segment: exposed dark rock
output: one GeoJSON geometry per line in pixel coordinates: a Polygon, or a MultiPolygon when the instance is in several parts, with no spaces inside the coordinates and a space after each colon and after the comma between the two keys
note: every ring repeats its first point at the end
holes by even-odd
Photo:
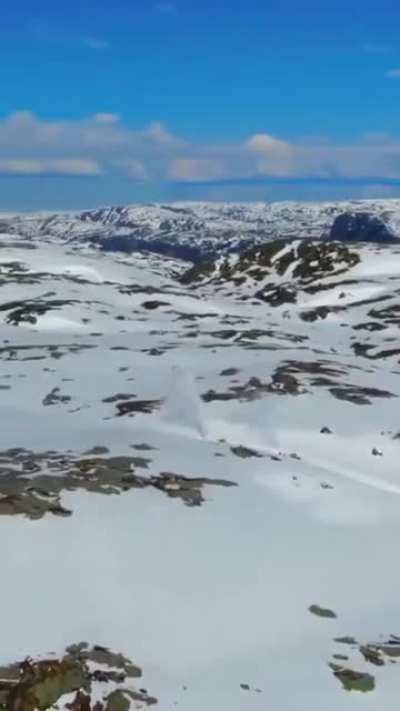
{"type": "Polygon", "coordinates": [[[142,307],[146,309],[147,310],[155,310],[161,307],[166,306],[170,306],[172,305],[168,302],[156,300],[149,300],[151,301],[146,301],[142,303],[142,307]]]}
{"type": "Polygon", "coordinates": [[[339,637],[334,639],[335,642],[338,643],[347,645],[352,646],[357,645],[357,641],[354,637],[348,636],[342,636],[344,637],[339,637]]]}
{"type": "Polygon", "coordinates": [[[125,402],[118,402],[116,406],[118,412],[117,416],[122,416],[127,415],[132,416],[138,413],[150,414],[156,410],[161,406],[161,400],[132,400],[125,402]]]}
{"type": "Polygon", "coordinates": [[[213,485],[225,487],[234,487],[238,485],[234,482],[220,479],[198,478],[190,478],[163,471],[158,477],[151,477],[149,481],[149,485],[166,493],[168,497],[181,499],[187,506],[194,507],[200,506],[205,501],[202,492],[203,485],[213,485]]]}
{"type": "Polygon", "coordinates": [[[335,612],[328,608],[324,608],[318,605],[314,604],[309,607],[309,611],[316,616],[331,619],[335,619],[337,616],[335,612]]]}
{"type": "Polygon", "coordinates": [[[230,262],[228,256],[222,263],[208,264],[190,269],[181,278],[182,283],[196,285],[200,283],[211,282],[217,285],[231,282],[235,287],[249,279],[254,283],[255,293],[239,297],[245,299],[254,297],[273,306],[296,303],[298,291],[302,289],[317,292],[327,285],[320,286],[318,280],[324,277],[343,274],[360,261],[359,253],[340,242],[303,240],[295,242],[288,240],[274,240],[241,253],[238,259],[230,262]],[[290,269],[290,278],[286,281],[281,280],[290,269]],[[258,283],[264,280],[264,285],[259,288],[258,283]],[[274,283],[274,277],[279,277],[278,283],[274,283]]]}
{"type": "Polygon", "coordinates": [[[23,515],[32,520],[40,519],[49,513],[58,516],[70,516],[72,511],[65,509],[61,502],[62,492],[81,490],[104,495],[116,495],[135,489],[141,490],[152,488],[163,492],[170,498],[179,498],[186,506],[200,506],[204,501],[203,490],[205,486],[235,487],[237,483],[227,480],[204,477],[189,477],[173,473],[162,472],[158,475],[144,476],[135,472],[136,469],[148,469],[152,459],[137,456],[129,457],[77,457],[50,452],[38,454],[24,450],[9,450],[0,454],[0,516],[23,515]]]}
{"type": "Polygon", "coordinates": [[[52,310],[58,310],[64,306],[76,303],[74,300],[48,299],[40,299],[36,299],[7,302],[0,305],[0,311],[5,311],[9,312],[6,318],[7,323],[17,326],[21,323],[25,323],[36,324],[38,316],[43,315],[52,310]]]}
{"type": "Polygon", "coordinates": [[[374,677],[367,673],[355,671],[351,669],[345,668],[335,664],[331,664],[329,665],[333,672],[335,677],[342,683],[343,688],[347,691],[357,691],[365,693],[375,690],[375,681],[374,677]]]}
{"type": "Polygon", "coordinates": [[[50,657],[36,660],[29,658],[7,667],[0,668],[0,708],[10,711],[45,711],[50,708],[56,708],[63,695],[75,693],[73,700],[64,707],[74,711],[127,711],[130,707],[130,700],[141,702],[140,708],[157,704],[157,699],[148,695],[147,691],[130,687],[130,680],[142,677],[142,670],[121,654],[115,654],[108,649],[97,645],[91,648],[85,643],[69,646],[62,658],[50,657]],[[102,701],[93,699],[98,698],[100,689],[102,701]],[[95,684],[102,684],[97,690],[95,684]]]}
{"type": "Polygon", "coordinates": [[[137,396],[133,393],[116,393],[115,395],[109,396],[103,399],[102,400],[103,403],[112,403],[122,401],[126,401],[136,397],[137,396]]]}
{"type": "Polygon", "coordinates": [[[236,456],[243,459],[254,458],[261,458],[264,456],[257,451],[249,448],[241,445],[237,446],[231,448],[232,453],[236,456]]]}
{"type": "Polygon", "coordinates": [[[71,396],[61,394],[60,387],[54,387],[51,392],[46,395],[42,402],[43,406],[49,406],[54,405],[60,403],[66,403],[71,401],[71,396]]]}
{"type": "Polygon", "coordinates": [[[226,377],[231,376],[237,375],[240,371],[238,368],[227,368],[220,372],[220,376],[226,377]]]}
{"type": "Polygon", "coordinates": [[[361,212],[353,213],[347,212],[338,216],[335,220],[329,233],[329,239],[334,240],[348,242],[362,241],[367,242],[391,242],[396,241],[396,236],[384,221],[383,219],[367,212],[361,212]]]}
{"type": "Polygon", "coordinates": [[[376,666],[382,666],[386,663],[382,657],[382,654],[380,649],[376,647],[369,645],[363,645],[358,649],[366,661],[375,665],[376,666]]]}

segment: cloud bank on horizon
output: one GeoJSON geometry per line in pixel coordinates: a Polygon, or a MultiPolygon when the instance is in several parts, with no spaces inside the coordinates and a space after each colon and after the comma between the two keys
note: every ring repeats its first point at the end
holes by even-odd
{"type": "Polygon", "coordinates": [[[98,113],[81,120],[43,120],[30,111],[13,112],[0,121],[0,175],[40,175],[47,174],[91,177],[105,175],[117,175],[139,182],[205,183],[209,182],[272,179],[376,179],[400,182],[400,140],[384,134],[368,134],[353,142],[337,143],[318,141],[292,141],[266,133],[251,134],[245,139],[223,143],[193,142],[172,133],[160,121],[151,123],[140,130],[134,130],[126,126],[117,113],[98,113]]]}

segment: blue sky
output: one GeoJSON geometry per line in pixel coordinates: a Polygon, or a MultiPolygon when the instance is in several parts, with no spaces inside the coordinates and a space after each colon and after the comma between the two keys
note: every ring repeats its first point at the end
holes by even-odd
{"type": "Polygon", "coordinates": [[[346,2],[234,0],[173,1],[93,0],[57,2],[46,0],[3,0],[0,34],[0,209],[31,209],[37,207],[74,207],[141,200],[196,199],[320,199],[341,197],[400,196],[400,39],[400,7],[393,0],[346,2]]]}

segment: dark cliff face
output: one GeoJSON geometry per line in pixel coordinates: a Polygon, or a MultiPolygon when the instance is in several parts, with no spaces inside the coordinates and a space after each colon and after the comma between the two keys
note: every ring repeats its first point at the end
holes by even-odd
{"type": "Polygon", "coordinates": [[[146,239],[146,237],[135,234],[108,236],[94,234],[85,238],[91,243],[97,245],[104,251],[113,252],[119,251],[130,253],[137,251],[154,253],[189,262],[195,265],[214,260],[222,254],[227,254],[244,251],[253,245],[252,240],[238,240],[232,245],[227,238],[222,237],[219,243],[215,244],[212,240],[211,235],[209,239],[203,235],[203,239],[196,244],[195,240],[191,243],[179,241],[179,234],[174,235],[172,240],[165,237],[146,239]]]}
{"type": "Polygon", "coordinates": [[[353,213],[346,212],[340,215],[336,218],[329,233],[328,237],[330,240],[345,241],[358,241],[384,243],[397,241],[395,235],[388,226],[383,219],[367,212],[353,213]]]}

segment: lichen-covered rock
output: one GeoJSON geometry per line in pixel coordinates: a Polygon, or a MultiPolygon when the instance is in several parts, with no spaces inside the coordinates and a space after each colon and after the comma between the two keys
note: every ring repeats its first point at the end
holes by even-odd
{"type": "Polygon", "coordinates": [[[128,711],[133,701],[136,709],[157,704],[157,699],[149,695],[147,691],[134,689],[129,685],[130,679],[142,677],[142,670],[122,654],[112,652],[108,648],[96,645],[91,648],[85,642],[69,646],[62,658],[51,657],[44,659],[26,659],[21,662],[0,669],[0,708],[9,711],[44,711],[51,708],[66,709],[73,711],[128,711]],[[66,700],[74,693],[73,701],[66,700]]]}
{"type": "Polygon", "coordinates": [[[375,688],[375,678],[371,675],[364,672],[360,672],[334,664],[330,664],[330,665],[335,677],[339,680],[346,691],[358,691],[364,693],[373,691],[375,688]]]}
{"type": "Polygon", "coordinates": [[[135,470],[149,469],[152,459],[134,456],[104,457],[76,456],[53,452],[37,453],[22,449],[12,449],[0,453],[0,516],[23,515],[32,520],[39,519],[48,513],[58,516],[67,517],[73,513],[62,505],[62,492],[82,490],[105,495],[117,495],[135,489],[140,490],[151,488],[164,493],[169,498],[179,499],[187,506],[199,506],[204,503],[204,486],[236,487],[234,482],[223,479],[207,477],[190,477],[176,473],[162,472],[145,476],[135,470]]]}

